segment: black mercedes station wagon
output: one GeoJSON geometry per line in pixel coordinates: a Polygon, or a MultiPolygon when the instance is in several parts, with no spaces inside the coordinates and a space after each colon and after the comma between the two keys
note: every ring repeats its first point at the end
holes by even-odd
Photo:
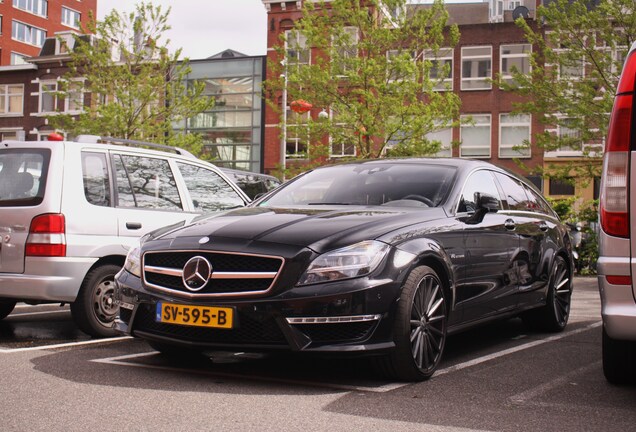
{"type": "Polygon", "coordinates": [[[562,331],[569,317],[572,288],[572,254],[569,233],[539,192],[523,180],[486,162],[452,159],[386,159],[322,167],[303,174],[245,208],[210,215],[185,226],[170,226],[143,237],[140,247],[132,249],[116,279],[116,300],[121,309],[115,325],[119,332],[146,340],[154,349],[170,355],[219,350],[262,351],[285,350],[298,352],[364,354],[376,356],[382,371],[399,380],[427,380],[438,367],[448,335],[495,319],[517,316],[542,331],[562,331]]]}

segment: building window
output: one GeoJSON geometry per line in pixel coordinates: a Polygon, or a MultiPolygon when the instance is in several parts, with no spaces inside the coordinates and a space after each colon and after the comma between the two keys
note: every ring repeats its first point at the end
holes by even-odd
{"type": "Polygon", "coordinates": [[[431,82],[433,90],[441,91],[446,90],[453,90],[453,60],[454,50],[451,48],[441,48],[436,52],[433,50],[424,50],[424,59],[431,62],[431,65],[429,71],[429,78],[431,82]]]}
{"type": "Polygon", "coordinates": [[[12,39],[40,47],[43,46],[44,42],[46,38],[46,31],[17,21],[12,21],[12,39]]]}
{"type": "MultiPolygon", "coordinates": [[[[330,157],[348,157],[356,155],[356,145],[350,142],[346,142],[342,139],[339,139],[338,136],[344,137],[347,133],[336,133],[336,137],[330,136],[330,157]]],[[[346,123],[345,123],[340,120],[338,120],[338,116],[337,112],[332,110],[330,114],[335,126],[342,130],[346,127],[346,123]]]]}
{"type": "Polygon", "coordinates": [[[24,87],[22,84],[16,84],[12,85],[0,85],[0,115],[4,116],[19,115],[23,115],[24,87]]]}
{"type": "Polygon", "coordinates": [[[0,129],[0,141],[9,140],[24,140],[24,134],[22,129],[18,129],[9,128],[5,129],[0,129]]]}
{"type": "Polygon", "coordinates": [[[445,128],[426,134],[425,137],[430,142],[436,141],[440,143],[440,147],[439,151],[435,155],[435,157],[452,157],[452,128],[445,128]]]}
{"type": "Polygon", "coordinates": [[[335,36],[332,42],[334,45],[335,57],[332,61],[335,75],[340,76],[346,76],[353,71],[354,67],[353,64],[354,64],[353,60],[357,57],[358,53],[357,47],[358,43],[358,27],[344,27],[344,31],[337,40],[335,36]]]}
{"type": "Polygon", "coordinates": [[[574,185],[564,181],[556,179],[551,178],[549,181],[550,195],[575,195],[575,189],[574,185]]]}
{"type": "Polygon", "coordinates": [[[51,113],[57,110],[57,81],[44,81],[40,82],[39,89],[39,113],[51,113]]]}
{"type": "Polygon", "coordinates": [[[513,45],[501,45],[500,49],[501,57],[500,66],[501,79],[505,82],[511,85],[515,83],[512,76],[514,71],[526,75],[530,74],[530,55],[532,48],[530,44],[515,44],[513,45]]]}
{"type": "Polygon", "coordinates": [[[490,80],[492,76],[492,46],[481,46],[479,47],[462,47],[461,56],[462,54],[462,73],[461,90],[487,90],[493,88],[490,80]]]}
{"type": "Polygon", "coordinates": [[[48,0],[13,0],[13,5],[14,7],[31,13],[39,16],[46,17],[48,12],[48,0]]]}
{"type": "Polygon", "coordinates": [[[301,65],[310,64],[310,50],[307,46],[307,42],[306,37],[296,30],[287,30],[285,34],[287,61],[287,66],[301,65]]]}
{"type": "Polygon", "coordinates": [[[11,60],[10,58],[11,65],[21,65],[28,64],[27,60],[26,62],[27,55],[13,52],[11,54],[11,60]]]}
{"type": "Polygon", "coordinates": [[[65,105],[65,112],[79,112],[83,111],[84,107],[84,98],[83,83],[80,81],[71,81],[68,85],[66,89],[66,97],[64,101],[65,105]]]}
{"type": "Polygon", "coordinates": [[[531,115],[522,115],[500,114],[499,153],[499,158],[528,157],[532,156],[529,147],[531,124],[531,115]]]}
{"type": "Polygon", "coordinates": [[[490,158],[491,154],[491,114],[482,114],[484,115],[461,116],[462,125],[460,128],[460,138],[461,142],[460,149],[460,157],[485,158],[490,158]]]}
{"type": "Polygon", "coordinates": [[[309,139],[309,131],[307,123],[309,119],[310,112],[301,114],[294,112],[288,106],[287,110],[286,125],[286,158],[293,158],[298,159],[307,158],[308,145],[309,139]]]}
{"type": "Polygon", "coordinates": [[[577,127],[577,120],[574,118],[562,118],[557,126],[556,132],[561,143],[561,145],[557,151],[581,151],[582,149],[581,131],[577,127]]]}
{"type": "Polygon", "coordinates": [[[62,24],[79,30],[81,15],[79,12],[73,10],[62,6],[62,11],[61,22],[62,24]]]}

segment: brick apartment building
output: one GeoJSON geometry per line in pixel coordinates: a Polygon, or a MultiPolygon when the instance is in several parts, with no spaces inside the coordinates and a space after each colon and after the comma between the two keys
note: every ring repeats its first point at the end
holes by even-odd
{"type": "MultiPolygon", "coordinates": [[[[475,123],[434,133],[429,137],[441,141],[443,148],[439,156],[480,158],[517,172],[527,177],[547,195],[559,196],[574,195],[587,199],[595,197],[593,185],[576,188],[530,174],[518,166],[514,159],[519,159],[531,170],[544,165],[546,155],[552,164],[582,156],[582,153],[547,154],[534,143],[533,135],[542,132],[544,127],[538,120],[529,115],[512,116],[513,103],[519,100],[519,96],[511,92],[503,91],[488,81],[500,73],[505,76],[513,65],[520,70],[529,70],[529,57],[533,47],[526,42],[522,31],[514,24],[514,18],[522,16],[535,26],[536,10],[543,0],[490,0],[482,3],[446,4],[451,23],[458,24],[461,35],[458,44],[444,53],[444,58],[438,57],[438,61],[451,62],[452,75],[449,79],[451,90],[457,93],[461,100],[460,116],[470,116],[475,123]],[[532,144],[529,149],[518,149],[525,139],[532,144]],[[453,146],[451,142],[461,142],[460,146],[453,146]]],[[[280,43],[281,34],[293,27],[294,22],[302,17],[302,1],[262,0],[268,13],[267,26],[268,66],[278,60],[273,47],[280,43]]],[[[264,168],[266,172],[274,171],[281,162],[281,143],[280,115],[268,105],[265,110],[264,168]]],[[[427,7],[425,4],[413,7],[427,7]]]]}
{"type": "Polygon", "coordinates": [[[0,4],[0,66],[19,65],[26,63],[26,58],[38,56],[46,38],[51,37],[60,32],[79,31],[81,25],[87,24],[91,12],[95,17],[97,0],[2,0],[0,4]]]}

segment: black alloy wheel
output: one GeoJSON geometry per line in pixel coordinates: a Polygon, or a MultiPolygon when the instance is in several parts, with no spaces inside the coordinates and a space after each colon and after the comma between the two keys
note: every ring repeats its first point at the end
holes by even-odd
{"type": "Polygon", "coordinates": [[[559,332],[565,329],[569,318],[571,302],[572,286],[573,288],[570,270],[565,260],[562,256],[556,256],[551,270],[546,302],[545,306],[537,309],[529,311],[523,315],[524,322],[539,330],[551,332],[559,332]]]}
{"type": "Polygon", "coordinates": [[[446,340],[447,323],[446,300],[442,284],[439,277],[431,267],[422,266],[413,270],[404,285],[397,309],[396,321],[394,327],[396,348],[392,353],[381,359],[381,364],[385,373],[390,376],[401,380],[418,381],[430,378],[437,368],[443,353],[446,340]]]}

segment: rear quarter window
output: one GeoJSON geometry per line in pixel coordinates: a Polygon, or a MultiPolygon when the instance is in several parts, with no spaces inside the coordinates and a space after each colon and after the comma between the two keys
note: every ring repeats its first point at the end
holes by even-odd
{"type": "Polygon", "coordinates": [[[46,149],[2,149],[0,153],[0,207],[19,206],[32,206],[39,205],[44,198],[48,168],[50,159],[50,150],[46,149]]]}

